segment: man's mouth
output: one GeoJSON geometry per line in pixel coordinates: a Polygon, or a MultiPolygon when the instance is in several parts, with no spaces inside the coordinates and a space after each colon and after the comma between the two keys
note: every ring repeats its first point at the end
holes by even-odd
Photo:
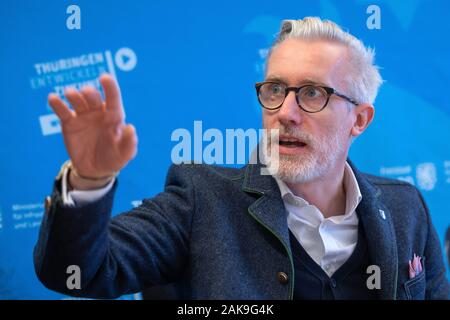
{"type": "Polygon", "coordinates": [[[279,138],[279,154],[286,155],[297,155],[305,152],[306,148],[308,147],[308,143],[301,139],[295,137],[284,135],[280,135],[279,138]]]}
{"type": "Polygon", "coordinates": [[[292,148],[301,148],[306,146],[307,144],[303,141],[297,138],[293,137],[280,136],[279,139],[279,145],[283,147],[292,148]]]}

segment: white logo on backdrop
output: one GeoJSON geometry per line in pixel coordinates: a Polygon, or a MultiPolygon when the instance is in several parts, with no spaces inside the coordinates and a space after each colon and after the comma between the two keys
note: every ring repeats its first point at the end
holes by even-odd
{"type": "MultiPolygon", "coordinates": [[[[65,89],[69,87],[80,89],[87,84],[100,89],[98,78],[101,74],[107,72],[113,75],[117,80],[115,67],[122,71],[128,72],[134,69],[137,63],[137,57],[134,51],[129,48],[125,47],[118,49],[113,58],[111,51],[88,53],[73,57],[65,58],[47,62],[33,64],[36,75],[30,78],[30,85],[33,90],[45,90],[45,97],[49,92],[54,92],[62,98],[65,89]]],[[[39,116],[39,121],[42,133],[45,136],[60,133],[61,129],[59,120],[47,104],[47,109],[49,113],[39,116]]]]}
{"type": "MultiPolygon", "coordinates": [[[[435,164],[431,162],[425,162],[417,165],[415,169],[415,182],[414,179],[414,173],[412,165],[403,166],[383,167],[380,168],[380,174],[385,176],[389,176],[396,179],[407,182],[411,184],[415,185],[419,188],[426,191],[430,191],[434,189],[436,185],[437,181],[437,169],[435,164]]],[[[444,166],[446,169],[445,173],[447,176],[450,172],[444,164],[444,166]]],[[[450,169],[450,162],[448,166],[450,169]]]]}
{"type": "Polygon", "coordinates": [[[421,163],[423,164],[419,164],[416,168],[416,178],[419,188],[429,191],[429,190],[433,190],[437,181],[436,166],[432,163],[421,163]]]}
{"type": "Polygon", "coordinates": [[[121,48],[116,52],[115,57],[115,61],[116,65],[120,70],[125,71],[130,71],[134,69],[137,63],[137,58],[135,52],[129,48],[121,48]]]}

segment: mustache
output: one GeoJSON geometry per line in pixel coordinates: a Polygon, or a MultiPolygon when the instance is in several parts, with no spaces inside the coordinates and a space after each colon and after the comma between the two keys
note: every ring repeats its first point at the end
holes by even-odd
{"type": "MultiPolygon", "coordinates": [[[[281,125],[270,129],[278,129],[279,131],[279,136],[281,136],[293,138],[297,139],[305,143],[310,146],[315,146],[316,142],[314,138],[311,134],[304,132],[299,128],[294,126],[287,126],[281,125]]],[[[269,137],[269,143],[271,143],[270,138],[270,134],[269,137]]]]}

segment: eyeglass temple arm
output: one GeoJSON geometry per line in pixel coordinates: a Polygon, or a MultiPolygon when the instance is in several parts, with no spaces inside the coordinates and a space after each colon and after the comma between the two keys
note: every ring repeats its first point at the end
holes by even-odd
{"type": "Polygon", "coordinates": [[[355,100],[345,95],[338,92],[339,91],[334,90],[334,92],[333,93],[338,96],[344,99],[345,99],[355,105],[359,105],[359,103],[355,100]]]}

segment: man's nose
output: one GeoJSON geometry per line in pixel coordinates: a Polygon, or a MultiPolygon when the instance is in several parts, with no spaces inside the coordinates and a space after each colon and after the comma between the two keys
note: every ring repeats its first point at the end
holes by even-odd
{"type": "Polygon", "coordinates": [[[278,112],[278,117],[280,122],[287,125],[297,125],[301,122],[302,118],[301,110],[297,102],[295,92],[289,92],[284,101],[278,112]]]}

